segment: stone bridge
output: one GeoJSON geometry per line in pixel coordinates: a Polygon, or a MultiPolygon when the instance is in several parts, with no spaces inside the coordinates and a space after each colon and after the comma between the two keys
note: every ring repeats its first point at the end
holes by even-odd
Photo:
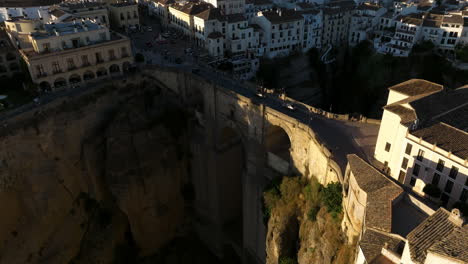
{"type": "Polygon", "coordinates": [[[319,141],[317,136],[308,125],[289,115],[266,106],[261,98],[245,96],[193,74],[169,69],[154,68],[143,70],[143,76],[174,92],[182,100],[195,111],[196,125],[192,126],[192,178],[195,191],[195,209],[198,219],[196,225],[201,238],[216,252],[222,255],[224,247],[231,246],[245,260],[252,259],[257,263],[265,263],[265,246],[266,228],[263,221],[262,192],[272,179],[288,175],[301,175],[307,177],[316,176],[322,184],[341,180],[341,170],[328,149],[319,141]]]}

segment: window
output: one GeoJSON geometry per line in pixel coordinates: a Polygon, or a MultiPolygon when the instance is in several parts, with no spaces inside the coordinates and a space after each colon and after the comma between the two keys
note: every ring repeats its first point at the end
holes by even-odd
{"type": "Polygon", "coordinates": [[[416,178],[412,177],[411,176],[410,183],[409,184],[414,187],[415,186],[416,178]]]}
{"type": "Polygon", "coordinates": [[[96,62],[99,63],[103,62],[102,56],[100,52],[96,52],[95,55],[96,62]]]}
{"type": "Polygon", "coordinates": [[[104,31],[103,33],[99,33],[99,37],[101,41],[105,41],[106,39],[106,34],[104,31]]]}
{"type": "Polygon", "coordinates": [[[61,72],[60,65],[59,67],[59,63],[58,61],[54,61],[52,64],[53,73],[57,73],[61,72]]]}
{"type": "Polygon", "coordinates": [[[403,171],[401,169],[398,177],[398,181],[402,183],[404,183],[404,180],[406,173],[403,171]]]}
{"type": "Polygon", "coordinates": [[[420,171],[420,165],[416,164],[414,164],[413,173],[413,175],[418,176],[420,171]]]}
{"type": "Polygon", "coordinates": [[[424,150],[421,150],[421,148],[418,152],[417,159],[418,161],[422,161],[424,156],[424,152],[425,154],[424,150]]]}
{"type": "Polygon", "coordinates": [[[408,143],[406,147],[405,152],[407,155],[411,155],[412,147],[412,145],[408,143]]]}
{"type": "Polygon", "coordinates": [[[460,197],[460,201],[465,202],[467,202],[468,198],[468,189],[463,189],[461,194],[460,197]]]}
{"type": "Polygon", "coordinates": [[[452,190],[453,186],[453,182],[449,180],[447,180],[444,190],[445,192],[450,194],[452,190]]]}
{"type": "Polygon", "coordinates": [[[436,167],[436,170],[441,172],[443,171],[445,162],[442,160],[440,158],[436,167]]]}
{"type": "Polygon", "coordinates": [[[448,202],[449,198],[449,196],[445,193],[443,193],[441,197],[442,205],[442,206],[446,206],[448,202]]]}
{"type": "Polygon", "coordinates": [[[45,75],[44,69],[42,64],[38,64],[40,65],[36,65],[36,69],[38,77],[46,76],[45,75]]]}
{"type": "Polygon", "coordinates": [[[82,55],[81,57],[83,66],[87,66],[89,65],[88,56],[86,55],[82,55]]]}
{"type": "Polygon", "coordinates": [[[458,170],[460,169],[456,168],[458,167],[452,166],[451,171],[450,169],[449,177],[453,179],[456,179],[457,173],[458,175],[458,170]]]}
{"type": "Polygon", "coordinates": [[[44,43],[42,44],[44,52],[46,52],[50,51],[50,43],[44,43]]]}
{"type": "Polygon", "coordinates": [[[408,159],[407,158],[403,158],[402,165],[400,166],[404,169],[407,169],[408,163],[408,159]]]}
{"type": "Polygon", "coordinates": [[[116,58],[115,53],[113,49],[112,49],[108,51],[109,56],[109,60],[110,58],[112,60],[116,58]]]}
{"type": "Polygon", "coordinates": [[[387,142],[385,146],[385,151],[388,152],[390,151],[391,145],[391,144],[387,142]]]}
{"type": "Polygon", "coordinates": [[[73,58],[68,58],[67,61],[68,68],[69,70],[74,69],[75,69],[75,66],[73,58]]]}
{"type": "Polygon", "coordinates": [[[121,51],[122,57],[127,57],[128,55],[126,47],[121,47],[121,51]]]}
{"type": "Polygon", "coordinates": [[[440,175],[438,173],[434,173],[432,181],[432,184],[437,185],[439,184],[440,179],[440,175]]]}

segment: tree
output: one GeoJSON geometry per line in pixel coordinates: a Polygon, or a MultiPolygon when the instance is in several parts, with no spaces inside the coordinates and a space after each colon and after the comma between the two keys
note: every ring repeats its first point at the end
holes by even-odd
{"type": "Polygon", "coordinates": [[[439,198],[441,194],[441,190],[439,189],[437,185],[432,184],[428,184],[423,188],[423,192],[428,195],[435,198],[439,198]]]}
{"type": "Polygon", "coordinates": [[[328,212],[335,218],[342,212],[342,187],[340,183],[336,182],[334,183],[329,183],[326,187],[322,189],[321,194],[322,200],[324,204],[327,208],[328,212]]]}
{"type": "Polygon", "coordinates": [[[141,63],[145,61],[145,58],[143,54],[139,53],[138,52],[135,56],[135,61],[141,63]]]}

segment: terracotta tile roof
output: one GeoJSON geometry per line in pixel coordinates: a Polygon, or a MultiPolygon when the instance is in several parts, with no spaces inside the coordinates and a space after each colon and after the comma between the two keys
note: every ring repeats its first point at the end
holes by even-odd
{"type": "Polygon", "coordinates": [[[398,20],[402,22],[403,23],[409,24],[416,25],[418,26],[422,24],[423,21],[422,14],[414,13],[412,14],[402,16],[404,15],[402,15],[396,18],[396,20],[398,20]]]}
{"type": "MultiPolygon", "coordinates": [[[[429,217],[411,232],[408,234],[407,239],[409,246],[410,256],[414,262],[420,264],[424,263],[427,255],[427,251],[434,245],[434,251],[438,252],[442,251],[441,247],[450,245],[450,243],[445,243],[446,239],[458,226],[449,220],[450,212],[440,207],[434,214],[429,217]]],[[[466,251],[466,245],[464,249],[466,251]]]]}
{"type": "Polygon", "coordinates": [[[381,7],[382,9],[382,7],[376,4],[366,3],[362,3],[364,4],[360,4],[357,8],[359,10],[367,10],[378,11],[381,7]]]}
{"type": "Polygon", "coordinates": [[[399,104],[392,104],[390,105],[384,106],[384,109],[389,111],[399,116],[401,120],[400,122],[403,124],[407,124],[412,122],[416,120],[417,116],[416,117],[416,112],[412,109],[406,107],[399,104]]]}
{"type": "Polygon", "coordinates": [[[451,14],[449,15],[445,15],[443,18],[443,22],[446,23],[460,24],[461,26],[464,22],[464,20],[462,16],[461,15],[451,14]]]}
{"type": "Polygon", "coordinates": [[[468,263],[468,252],[467,248],[468,246],[468,224],[463,227],[458,227],[449,235],[444,238],[440,241],[437,242],[432,246],[427,250],[435,254],[463,261],[463,262],[468,263]]]}
{"type": "MultiPolygon", "coordinates": [[[[444,123],[437,123],[437,124],[410,132],[413,135],[419,138],[421,138],[425,141],[434,144],[438,147],[452,153],[454,155],[466,160],[468,159],[468,133],[450,126],[444,123]]],[[[467,118],[466,114],[463,118],[467,118]]]]}
{"type": "Polygon", "coordinates": [[[220,21],[224,19],[222,12],[219,8],[209,8],[195,15],[197,17],[202,19],[206,21],[211,20],[220,20],[220,21]]]}
{"type": "Polygon", "coordinates": [[[392,201],[403,192],[402,188],[390,180],[375,168],[355,154],[351,154],[347,156],[350,168],[359,186],[367,195],[367,207],[365,219],[366,227],[373,228],[388,232],[391,232],[392,224],[392,201]]]}
{"type": "Polygon", "coordinates": [[[235,23],[243,21],[246,21],[247,20],[243,14],[231,14],[226,16],[228,23],[235,23]]]}
{"type": "Polygon", "coordinates": [[[194,2],[190,2],[185,4],[174,5],[171,7],[182,12],[186,14],[193,15],[199,14],[200,13],[208,9],[213,8],[214,8],[211,4],[207,3],[200,3],[194,2]]]}
{"type": "Polygon", "coordinates": [[[382,248],[386,245],[390,250],[397,251],[398,246],[405,242],[396,237],[385,234],[371,229],[367,229],[360,240],[359,245],[366,259],[367,263],[384,263],[381,258],[381,254],[382,248]],[[376,262],[380,260],[382,262],[376,262]]]}
{"type": "Polygon", "coordinates": [[[408,96],[412,96],[424,94],[428,94],[440,91],[443,89],[443,86],[435,83],[420,79],[412,79],[393,86],[388,89],[394,91],[395,91],[408,96]]]}

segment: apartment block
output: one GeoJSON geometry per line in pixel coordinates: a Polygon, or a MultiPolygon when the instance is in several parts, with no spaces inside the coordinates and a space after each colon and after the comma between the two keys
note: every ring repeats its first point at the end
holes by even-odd
{"type": "Polygon", "coordinates": [[[466,116],[468,109],[468,90],[465,86],[454,90],[447,90],[440,85],[423,80],[413,79],[390,87],[387,104],[384,109],[375,151],[375,158],[382,163],[387,173],[396,180],[407,186],[420,195],[436,201],[442,205],[450,207],[457,202],[467,203],[468,199],[468,126],[466,116]],[[425,193],[425,187],[430,184],[440,191],[436,196],[425,193]]]}
{"type": "Polygon", "coordinates": [[[110,32],[108,28],[88,20],[76,20],[72,22],[53,24],[40,24],[30,23],[38,27],[27,35],[14,32],[18,27],[6,29],[12,32],[11,36],[20,36],[20,53],[28,68],[33,82],[37,84],[40,90],[46,91],[70,87],[95,80],[117,75],[129,69],[133,61],[131,46],[129,39],[117,33],[110,32]]]}

